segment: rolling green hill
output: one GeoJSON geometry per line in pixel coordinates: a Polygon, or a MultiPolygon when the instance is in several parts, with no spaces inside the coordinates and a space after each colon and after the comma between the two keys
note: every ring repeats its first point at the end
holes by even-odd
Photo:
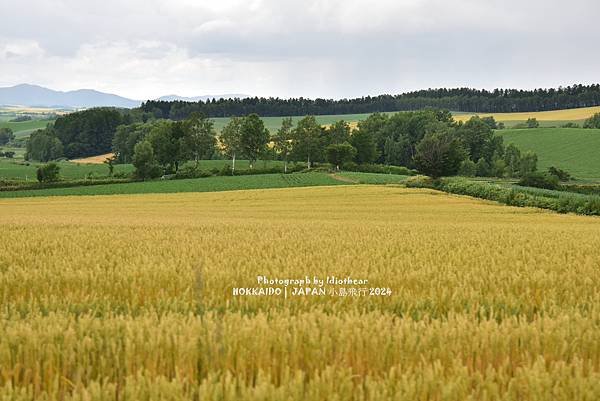
{"type": "Polygon", "coordinates": [[[544,170],[551,166],[565,169],[577,179],[589,179],[600,180],[600,130],[584,129],[543,128],[537,129],[525,129],[496,131],[503,137],[506,144],[513,143],[523,151],[530,150],[537,153],[539,161],[538,170],[544,170]]]}
{"type": "Polygon", "coordinates": [[[12,129],[15,134],[17,138],[29,135],[33,131],[44,128],[53,121],[49,120],[30,120],[32,121],[18,122],[0,121],[0,128],[7,127],[12,129]]]}

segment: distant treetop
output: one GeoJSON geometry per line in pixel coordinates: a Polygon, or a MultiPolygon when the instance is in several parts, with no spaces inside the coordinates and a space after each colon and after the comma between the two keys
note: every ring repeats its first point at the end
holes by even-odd
{"type": "Polygon", "coordinates": [[[241,116],[253,113],[263,116],[289,116],[345,114],[421,110],[427,108],[443,109],[463,112],[486,113],[513,112],[530,112],[600,106],[600,84],[593,85],[576,85],[554,89],[521,90],[515,89],[496,89],[492,91],[465,88],[447,89],[428,89],[396,95],[382,95],[340,100],[295,98],[286,99],[276,98],[261,98],[257,97],[210,100],[196,102],[151,100],[141,104],[142,111],[153,114],[158,118],[185,119],[195,111],[210,117],[222,117],[241,116]]]}

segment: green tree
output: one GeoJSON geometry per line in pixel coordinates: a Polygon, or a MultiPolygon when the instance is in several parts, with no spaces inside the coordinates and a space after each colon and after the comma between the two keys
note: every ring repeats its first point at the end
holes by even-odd
{"type": "Polygon", "coordinates": [[[466,159],[467,153],[463,147],[461,142],[451,129],[447,129],[442,131],[428,133],[419,143],[416,148],[415,163],[419,171],[434,178],[445,176],[455,175],[458,171],[462,161],[466,159]]]}
{"type": "Polygon", "coordinates": [[[137,178],[145,180],[160,176],[160,168],[154,156],[154,152],[152,144],[148,141],[143,141],[136,144],[134,148],[134,153],[132,162],[135,168],[135,172],[134,173],[137,178]]]}
{"type": "Polygon", "coordinates": [[[506,173],[508,177],[513,178],[518,176],[520,169],[521,153],[519,149],[513,144],[509,144],[506,148],[504,154],[504,160],[506,168],[506,173]]]}
{"type": "Polygon", "coordinates": [[[382,131],[382,135],[378,141],[378,152],[384,156],[377,161],[385,161],[385,143],[390,139],[399,144],[395,149],[403,152],[394,156],[397,160],[395,164],[410,167],[414,167],[414,157],[416,153],[416,146],[424,137],[428,133],[446,129],[452,125],[450,114],[434,110],[425,110],[416,112],[405,112],[397,113],[388,118],[382,131]]]}
{"type": "Polygon", "coordinates": [[[481,121],[485,124],[491,129],[493,130],[498,129],[498,125],[496,121],[493,116],[487,116],[489,117],[485,117],[481,118],[481,121]]]}
{"type": "Polygon", "coordinates": [[[112,148],[113,138],[119,125],[127,124],[130,119],[125,119],[123,115],[119,110],[112,108],[94,108],[61,116],[55,122],[53,127],[56,136],[64,146],[64,152],[66,157],[70,158],[91,156],[108,153],[112,148]]]}
{"type": "Polygon", "coordinates": [[[349,141],[350,137],[351,129],[349,124],[343,120],[339,120],[332,124],[327,128],[327,144],[340,144],[349,141]]]}
{"type": "Polygon", "coordinates": [[[490,167],[489,163],[485,160],[486,159],[482,157],[477,161],[476,166],[476,176],[483,177],[491,176],[490,175],[490,167]]]}
{"type": "Polygon", "coordinates": [[[307,166],[310,170],[312,161],[319,159],[322,148],[321,146],[322,142],[322,128],[317,122],[314,116],[307,116],[298,121],[296,128],[292,132],[292,154],[297,160],[302,159],[307,160],[307,166]]]}
{"type": "Polygon", "coordinates": [[[12,141],[15,137],[13,132],[11,128],[6,127],[2,127],[1,129],[0,127],[0,146],[5,145],[12,141]]]}
{"type": "Polygon", "coordinates": [[[328,162],[335,166],[337,171],[341,169],[345,163],[349,162],[356,156],[357,152],[355,148],[347,142],[339,144],[331,144],[326,147],[325,150],[328,162]]]}
{"type": "Polygon", "coordinates": [[[29,139],[27,140],[25,158],[27,160],[34,160],[44,162],[57,159],[63,156],[63,146],[60,140],[53,135],[52,130],[47,129],[45,130],[38,130],[31,134],[29,139]]]}
{"type": "Polygon", "coordinates": [[[377,113],[373,113],[364,120],[358,122],[358,131],[366,135],[370,135],[374,140],[379,154],[377,162],[389,164],[397,164],[395,163],[385,161],[384,159],[396,159],[395,155],[385,153],[384,149],[388,141],[394,142],[395,138],[386,129],[389,119],[388,114],[377,113]]]}
{"type": "Polygon", "coordinates": [[[236,157],[242,152],[241,139],[241,130],[242,120],[238,117],[232,117],[226,126],[222,129],[221,134],[219,139],[225,154],[232,159],[232,175],[235,171],[235,167],[236,157]]]}
{"type": "Polygon", "coordinates": [[[530,151],[523,153],[520,159],[519,168],[519,173],[521,177],[525,176],[529,174],[537,171],[537,165],[538,159],[536,154],[530,151]]]}
{"type": "Polygon", "coordinates": [[[133,157],[134,151],[134,146],[145,138],[153,128],[154,124],[141,124],[124,125],[118,126],[112,143],[112,150],[118,163],[130,163],[133,157]]]}
{"type": "Polygon", "coordinates": [[[493,131],[488,124],[482,119],[476,116],[475,116],[459,127],[457,133],[469,154],[471,161],[478,162],[480,158],[484,158],[488,163],[491,161],[493,149],[490,149],[489,145],[493,140],[494,135],[493,131]]]}
{"type": "Polygon", "coordinates": [[[465,177],[473,177],[476,175],[477,169],[476,165],[473,161],[469,159],[464,159],[461,163],[458,174],[465,177]]]}
{"type": "Polygon", "coordinates": [[[506,170],[506,165],[505,161],[501,158],[495,158],[492,162],[490,166],[490,174],[495,177],[501,178],[504,177],[506,170]]]}
{"type": "Polygon", "coordinates": [[[277,132],[273,139],[275,152],[279,155],[284,162],[284,173],[287,173],[288,158],[292,150],[292,136],[293,122],[291,117],[283,119],[281,127],[277,132]]]}
{"type": "Polygon", "coordinates": [[[59,180],[59,176],[60,168],[56,163],[49,163],[38,167],[36,173],[38,181],[45,183],[50,182],[54,182],[59,180]]]}
{"type": "Polygon", "coordinates": [[[350,143],[356,150],[356,154],[355,159],[356,163],[360,164],[373,163],[378,157],[376,144],[375,139],[368,131],[355,130],[350,137],[350,143]]]}
{"type": "Polygon", "coordinates": [[[116,160],[117,159],[113,156],[105,159],[105,160],[102,162],[108,166],[109,172],[108,176],[111,177],[113,176],[114,170],[114,164],[116,160]]]}
{"type": "Polygon", "coordinates": [[[173,122],[164,120],[155,125],[147,136],[147,140],[151,143],[156,161],[167,171],[177,172],[180,164],[185,158],[185,154],[186,150],[184,141],[185,135],[182,122],[173,122]]]}
{"type": "Polygon", "coordinates": [[[195,161],[197,167],[200,160],[213,154],[216,143],[216,134],[213,121],[197,113],[193,113],[190,118],[183,123],[184,134],[185,152],[195,161]]]}
{"type": "Polygon", "coordinates": [[[240,144],[243,154],[248,158],[251,170],[253,168],[254,164],[261,154],[264,154],[270,139],[269,131],[265,128],[264,123],[260,117],[256,114],[250,114],[242,119],[242,122],[240,128],[240,144]]]}
{"type": "Polygon", "coordinates": [[[407,141],[404,137],[400,137],[399,140],[395,140],[389,136],[385,142],[383,150],[384,157],[383,162],[387,165],[401,165],[403,160],[404,154],[406,153],[407,141]]]}

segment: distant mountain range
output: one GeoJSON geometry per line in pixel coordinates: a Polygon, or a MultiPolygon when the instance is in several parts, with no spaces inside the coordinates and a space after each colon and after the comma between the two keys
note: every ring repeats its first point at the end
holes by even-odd
{"type": "MultiPolygon", "coordinates": [[[[9,106],[43,107],[60,108],[76,108],[109,107],[132,108],[140,106],[143,101],[130,99],[113,94],[105,93],[89,89],[84,89],[72,91],[57,91],[35,85],[26,84],[22,84],[11,87],[0,88],[0,105],[9,106]]],[[[215,98],[244,98],[249,96],[238,94],[227,94],[223,95],[209,95],[193,97],[183,97],[175,95],[164,96],[158,99],[168,101],[180,100],[194,102],[215,98]]]]}

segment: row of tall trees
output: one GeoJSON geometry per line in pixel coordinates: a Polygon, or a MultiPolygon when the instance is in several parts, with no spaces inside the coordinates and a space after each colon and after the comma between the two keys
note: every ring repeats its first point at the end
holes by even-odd
{"type": "MultiPolygon", "coordinates": [[[[350,161],[359,164],[379,163],[414,168],[433,177],[459,174],[473,176],[521,177],[535,171],[537,167],[537,156],[529,152],[522,154],[514,145],[504,146],[502,138],[494,133],[495,120],[487,118],[474,117],[464,123],[454,121],[449,113],[444,111],[422,111],[406,113],[399,113],[390,116],[376,113],[358,124],[354,131],[347,122],[339,121],[327,127],[321,126],[312,115],[305,117],[294,124],[291,118],[284,119],[281,126],[272,137],[259,117],[254,114],[239,118],[232,118],[217,139],[210,120],[196,115],[191,119],[180,122],[159,122],[146,129],[147,134],[141,134],[138,126],[131,126],[133,135],[122,142],[128,150],[136,138],[139,142],[134,145],[132,158],[141,176],[152,169],[148,165],[161,166],[163,171],[177,171],[179,160],[189,160],[192,154],[202,158],[215,151],[231,159],[234,173],[236,159],[244,158],[250,161],[251,169],[258,158],[277,158],[284,161],[284,168],[287,172],[287,161],[303,161],[309,169],[316,162],[329,162],[338,169],[350,161]],[[191,137],[197,137],[196,145],[190,142],[191,137]]],[[[118,157],[123,157],[123,152],[119,151],[119,134],[115,139],[115,151],[118,157]]],[[[126,132],[128,128],[123,126],[118,132],[126,132]]]]}
{"type": "Polygon", "coordinates": [[[140,109],[142,113],[150,114],[157,118],[167,118],[177,120],[184,120],[196,111],[210,117],[226,117],[247,115],[253,113],[263,116],[287,116],[365,113],[420,110],[430,108],[481,113],[512,112],[531,112],[596,106],[600,105],[600,85],[576,85],[554,89],[519,90],[513,89],[496,89],[491,91],[466,88],[448,89],[430,89],[395,95],[368,96],[359,98],[342,100],[293,98],[289,99],[256,97],[228,99],[213,99],[196,102],[172,101],[159,101],[153,100],[145,102],[140,109]]]}
{"type": "Polygon", "coordinates": [[[27,158],[42,161],[54,160],[63,156],[72,157],[74,149],[87,149],[83,154],[76,152],[77,156],[86,155],[89,149],[95,149],[94,154],[114,152],[116,163],[134,163],[139,176],[143,178],[178,172],[182,162],[205,159],[226,157],[232,159],[231,168],[234,173],[236,160],[242,159],[249,160],[252,169],[258,159],[279,159],[284,161],[285,171],[289,161],[303,161],[310,169],[314,163],[328,162],[340,169],[345,163],[396,165],[416,169],[433,176],[458,174],[475,175],[518,176],[535,168],[535,161],[530,154],[516,154],[517,148],[505,148],[500,137],[493,134],[497,125],[493,119],[475,117],[464,123],[456,123],[448,111],[430,110],[397,113],[392,115],[377,113],[371,115],[354,129],[345,121],[338,121],[326,127],[320,125],[314,116],[307,116],[294,123],[291,118],[285,118],[280,128],[272,135],[265,127],[262,119],[256,114],[231,118],[218,137],[213,120],[195,112],[186,120],[177,121],[160,119],[147,122],[132,122],[131,116],[112,109],[94,109],[62,119],[53,127],[33,133],[27,144],[27,158]],[[110,138],[110,147],[105,146],[110,138]],[[97,123],[98,127],[88,127],[97,123]]]}
{"type": "Polygon", "coordinates": [[[113,150],[116,160],[123,163],[132,162],[136,168],[137,175],[141,178],[151,178],[156,177],[164,173],[177,172],[182,162],[192,160],[197,163],[202,159],[209,158],[215,150],[216,142],[216,134],[213,121],[202,116],[194,114],[189,119],[182,121],[159,120],[143,124],[133,124],[119,127],[113,141],[113,150]]]}

